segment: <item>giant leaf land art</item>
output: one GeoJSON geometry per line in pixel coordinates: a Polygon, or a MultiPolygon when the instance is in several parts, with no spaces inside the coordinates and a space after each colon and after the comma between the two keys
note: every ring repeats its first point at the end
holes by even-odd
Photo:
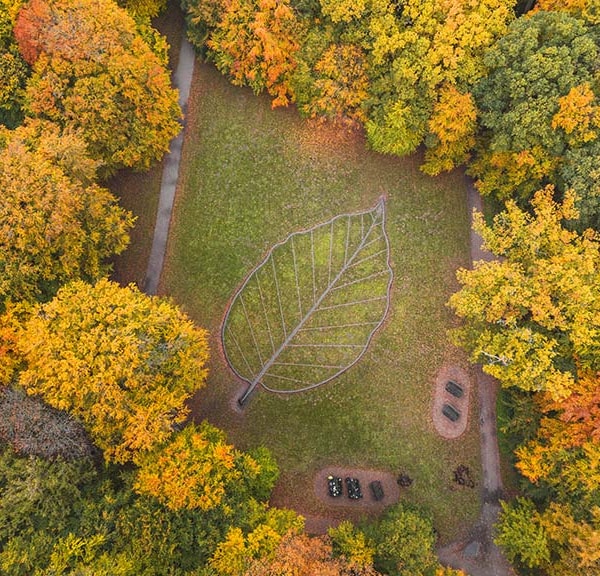
{"type": "Polygon", "coordinates": [[[354,365],[364,354],[375,332],[382,324],[389,308],[391,284],[393,276],[389,261],[389,243],[385,230],[385,204],[382,198],[375,207],[365,212],[342,215],[308,230],[291,234],[285,241],[274,246],[260,264],[252,271],[232,299],[223,324],[222,338],[226,359],[237,376],[248,383],[248,388],[238,402],[243,405],[258,385],[271,392],[288,393],[305,391],[330,381],[354,365]]]}

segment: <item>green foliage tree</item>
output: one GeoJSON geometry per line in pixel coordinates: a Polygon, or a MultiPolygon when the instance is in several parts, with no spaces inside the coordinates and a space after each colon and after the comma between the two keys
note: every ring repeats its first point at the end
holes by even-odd
{"type": "Polygon", "coordinates": [[[462,289],[451,297],[449,304],[465,322],[453,332],[453,340],[469,352],[473,361],[483,363],[484,370],[499,379],[503,386],[514,386],[527,390],[547,390],[555,399],[568,396],[577,378],[577,365],[589,370],[598,370],[600,366],[600,246],[597,235],[590,230],[581,235],[564,227],[562,221],[576,218],[575,198],[567,192],[563,204],[554,203],[552,188],[537,192],[532,202],[533,215],[519,209],[514,201],[507,202],[505,211],[495,217],[493,226],[486,226],[482,214],[476,214],[474,228],[482,235],[486,248],[500,259],[490,262],[477,262],[473,270],[459,269],[457,276],[462,285],[462,289]]]}
{"type": "Polygon", "coordinates": [[[536,190],[549,183],[556,184],[561,193],[575,186],[580,194],[579,202],[585,215],[597,213],[600,201],[597,191],[583,192],[589,182],[583,183],[573,166],[587,159],[591,165],[598,161],[598,138],[600,134],[597,98],[597,63],[600,43],[592,27],[582,20],[565,12],[539,12],[530,16],[517,19],[511,25],[507,34],[498,40],[486,55],[485,62],[490,72],[475,87],[474,92],[479,110],[482,141],[470,170],[477,178],[477,185],[482,194],[493,194],[502,199],[515,198],[523,201],[531,197],[536,190]]]}
{"type": "Polygon", "coordinates": [[[13,33],[14,22],[19,8],[22,3],[21,0],[0,0],[0,123],[12,129],[20,124],[23,118],[22,109],[24,98],[26,81],[29,75],[29,68],[20,55],[13,33]]]}
{"type": "Polygon", "coordinates": [[[89,460],[67,462],[63,460],[47,461],[36,457],[20,458],[10,449],[3,447],[0,453],[0,570],[7,575],[28,575],[48,561],[54,542],[53,534],[68,532],[74,515],[79,511],[82,501],[82,487],[95,476],[89,460]]]}
{"type": "Polygon", "coordinates": [[[186,400],[205,383],[208,352],[205,331],[195,327],[189,319],[170,302],[142,294],[133,285],[125,288],[107,280],[100,280],[93,286],[77,280],[61,288],[53,300],[39,307],[24,325],[18,341],[18,348],[26,363],[26,369],[21,372],[19,381],[29,394],[38,394],[50,405],[70,412],[83,423],[96,445],[103,450],[106,461],[125,462],[163,442],[172,434],[173,426],[182,422],[187,416],[186,400]]]}
{"type": "Polygon", "coordinates": [[[510,505],[502,502],[502,513],[498,528],[498,533],[496,541],[503,549],[511,562],[518,561],[529,568],[536,567],[549,562],[550,558],[550,551],[548,541],[548,536],[533,502],[524,498],[520,498],[510,505]]]}
{"type": "Polygon", "coordinates": [[[435,537],[432,522],[416,511],[401,504],[397,504],[386,512],[382,519],[371,527],[369,534],[375,543],[375,552],[374,565],[377,570],[391,576],[424,576],[432,572],[439,565],[435,557],[434,550],[435,537]]]}
{"type": "Polygon", "coordinates": [[[95,280],[108,272],[107,258],[123,251],[129,242],[128,232],[133,223],[131,214],[119,207],[110,192],[94,183],[96,163],[89,159],[84,142],[77,132],[63,132],[53,123],[36,121],[27,124],[13,131],[0,134],[0,187],[4,191],[0,200],[0,302],[46,300],[52,297],[62,283],[75,279],[95,280]]]}
{"type": "Polygon", "coordinates": [[[122,167],[146,169],[166,152],[170,141],[180,130],[180,112],[176,91],[171,87],[169,75],[164,65],[137,32],[135,21],[111,0],[30,0],[20,12],[15,27],[15,33],[21,54],[33,68],[33,74],[28,83],[26,110],[29,115],[54,121],[64,126],[80,130],[92,157],[102,161],[104,171],[108,173],[122,167]]]}

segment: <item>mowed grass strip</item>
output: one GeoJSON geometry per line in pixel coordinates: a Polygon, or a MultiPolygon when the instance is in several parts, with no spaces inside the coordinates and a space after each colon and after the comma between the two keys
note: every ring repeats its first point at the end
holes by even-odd
{"type": "MultiPolygon", "coordinates": [[[[294,109],[271,110],[268,99],[232,86],[209,65],[200,65],[193,85],[180,185],[161,290],[175,299],[198,323],[212,331],[212,357],[208,385],[193,402],[194,413],[229,431],[231,440],[242,448],[263,444],[273,451],[283,471],[274,502],[295,507],[306,514],[359,518],[361,511],[330,509],[312,495],[313,473],[329,464],[407,472],[415,481],[401,496],[431,512],[442,541],[448,541],[472,523],[479,510],[479,490],[456,489],[451,473],[459,463],[469,466],[477,479],[479,472],[479,448],[476,418],[472,416],[467,432],[459,440],[445,441],[434,430],[431,413],[434,378],[441,365],[457,363],[467,366],[463,357],[447,343],[446,332],[453,319],[444,303],[456,288],[455,268],[468,264],[469,229],[463,177],[459,172],[433,179],[418,172],[419,157],[398,159],[367,152],[360,134],[300,120],[294,109]],[[232,408],[247,385],[236,378],[225,362],[220,340],[222,322],[229,303],[249,273],[264,260],[269,250],[294,232],[308,229],[342,214],[364,211],[374,207],[383,194],[386,198],[386,224],[394,273],[390,313],[360,363],[333,381],[310,392],[283,396],[258,390],[241,415],[232,408]]],[[[321,253],[328,254],[327,242],[319,243],[321,253]]],[[[477,415],[475,392],[471,414],[477,415]]]]}

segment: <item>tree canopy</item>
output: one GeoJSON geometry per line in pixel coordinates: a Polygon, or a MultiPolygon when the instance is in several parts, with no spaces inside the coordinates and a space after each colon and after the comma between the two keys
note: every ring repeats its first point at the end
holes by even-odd
{"type": "Polygon", "coordinates": [[[600,44],[594,29],[585,21],[565,12],[540,12],[514,20],[505,36],[499,39],[487,53],[484,60],[489,72],[474,88],[479,114],[482,137],[477,156],[469,169],[478,178],[477,185],[483,194],[493,194],[502,199],[517,198],[523,201],[531,197],[536,190],[547,184],[555,184],[561,193],[572,187],[580,194],[579,202],[586,218],[598,213],[600,208],[597,181],[592,170],[581,170],[582,161],[591,167],[599,162],[597,138],[600,134],[600,118],[598,114],[596,68],[600,44]]]}
{"type": "Polygon", "coordinates": [[[123,288],[103,278],[93,285],[78,280],[61,288],[53,300],[38,307],[24,325],[18,339],[18,348],[27,366],[20,374],[19,381],[28,393],[40,395],[51,406],[68,411],[83,423],[95,444],[102,450],[107,461],[126,462],[168,439],[176,425],[184,421],[188,413],[185,402],[193,393],[204,385],[208,352],[206,331],[195,327],[189,319],[170,302],[142,294],[133,285],[123,288]]]}
{"type": "Polygon", "coordinates": [[[28,115],[54,121],[63,126],[79,130],[86,142],[91,156],[100,161],[107,172],[123,167],[146,169],[167,151],[170,140],[179,132],[181,112],[178,105],[177,92],[171,87],[169,75],[164,65],[139,34],[134,19],[111,0],[30,0],[19,12],[14,31],[22,57],[33,67],[33,73],[27,84],[25,109],[28,115]]]}
{"type": "Polygon", "coordinates": [[[492,226],[485,225],[482,214],[475,214],[475,229],[482,235],[485,245],[498,259],[490,262],[476,262],[473,270],[459,269],[457,276],[463,287],[450,298],[450,305],[465,322],[454,333],[454,339],[470,353],[473,361],[482,363],[485,371],[495,376],[506,386],[516,386],[526,390],[546,390],[557,398],[568,396],[577,377],[577,366],[592,370],[600,369],[600,243],[597,235],[590,230],[581,235],[564,227],[563,221],[576,218],[575,199],[568,192],[562,205],[554,201],[552,187],[537,192],[532,202],[533,215],[519,208],[514,201],[507,202],[505,211],[496,216],[492,226]]]}
{"type": "Polygon", "coordinates": [[[96,280],[108,271],[107,258],[125,250],[129,240],[128,233],[133,223],[132,215],[120,207],[110,192],[94,183],[97,163],[88,158],[85,144],[78,132],[61,130],[50,122],[33,121],[15,130],[0,133],[0,187],[3,191],[0,201],[0,303],[10,300],[46,300],[52,297],[61,284],[74,279],[96,280]]]}

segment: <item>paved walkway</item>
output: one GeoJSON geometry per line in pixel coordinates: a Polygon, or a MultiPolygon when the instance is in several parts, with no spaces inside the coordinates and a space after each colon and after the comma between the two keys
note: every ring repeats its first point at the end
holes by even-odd
{"type": "MultiPolygon", "coordinates": [[[[482,510],[480,517],[465,541],[453,543],[437,551],[440,561],[455,568],[460,568],[472,576],[507,576],[515,574],[497,546],[493,542],[493,526],[497,519],[500,511],[499,498],[503,491],[497,438],[496,401],[498,381],[489,375],[484,373],[480,365],[476,365],[475,372],[478,387],[479,405],[480,442],[483,475],[482,510]]],[[[471,229],[471,261],[492,260],[494,255],[483,250],[481,237],[471,229]]],[[[471,214],[474,208],[482,212],[482,201],[470,178],[467,182],[468,188],[468,208],[471,214]]]]}
{"type": "Polygon", "coordinates": [[[185,120],[187,105],[194,68],[195,52],[184,34],[181,45],[178,65],[173,78],[175,87],[179,89],[179,104],[183,112],[182,128],[178,135],[171,141],[170,151],[164,158],[159,201],[153,239],[144,285],[144,291],[150,295],[156,295],[164,261],[171,217],[179,173],[179,169],[184,136],[185,120]]]}

